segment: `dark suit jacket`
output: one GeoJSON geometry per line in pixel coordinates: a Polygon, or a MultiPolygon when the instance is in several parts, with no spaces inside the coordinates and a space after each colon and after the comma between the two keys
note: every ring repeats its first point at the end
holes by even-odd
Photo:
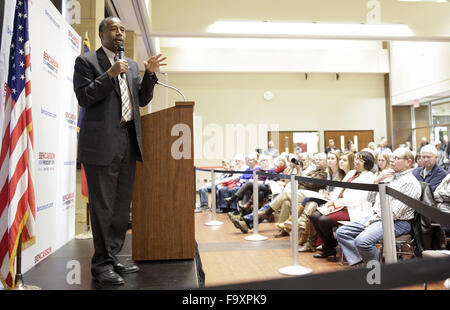
{"type": "MultiPolygon", "coordinates": [[[[117,137],[120,131],[121,111],[121,101],[120,90],[117,77],[110,79],[106,71],[112,66],[104,51],[101,47],[95,52],[86,53],[78,57],[75,62],[74,81],[74,89],[80,106],[86,109],[80,129],[78,152],[79,161],[86,164],[99,165],[107,165],[112,162],[115,148],[117,149],[117,137]]],[[[142,161],[141,123],[139,107],[147,106],[153,96],[153,89],[157,81],[156,74],[151,75],[146,72],[141,81],[137,63],[131,59],[125,58],[128,62],[127,80],[131,95],[131,99],[133,106],[134,119],[138,148],[138,160],[142,161]]]]}

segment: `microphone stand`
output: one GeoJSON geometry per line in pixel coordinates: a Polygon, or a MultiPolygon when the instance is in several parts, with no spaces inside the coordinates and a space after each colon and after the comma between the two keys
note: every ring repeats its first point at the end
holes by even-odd
{"type": "Polygon", "coordinates": [[[172,86],[162,83],[158,81],[157,82],[156,84],[158,84],[162,86],[173,90],[177,92],[182,96],[184,101],[186,102],[186,98],[182,92],[178,89],[172,86]]]}

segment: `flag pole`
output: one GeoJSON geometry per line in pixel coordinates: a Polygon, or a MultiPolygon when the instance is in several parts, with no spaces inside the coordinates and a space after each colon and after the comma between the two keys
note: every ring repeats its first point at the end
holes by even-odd
{"type": "Polygon", "coordinates": [[[21,272],[22,258],[22,234],[21,232],[19,239],[17,251],[16,262],[16,264],[15,286],[10,290],[41,290],[41,288],[36,286],[24,284],[23,280],[23,276],[21,272]]]}

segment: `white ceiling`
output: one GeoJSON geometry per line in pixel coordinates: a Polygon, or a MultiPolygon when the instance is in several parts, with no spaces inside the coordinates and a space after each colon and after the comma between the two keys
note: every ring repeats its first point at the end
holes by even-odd
{"type": "MultiPolygon", "coordinates": [[[[137,36],[137,53],[138,57],[137,61],[140,66],[140,69],[143,70],[142,62],[147,59],[153,54],[155,54],[154,39],[150,37],[151,31],[151,16],[140,11],[141,16],[137,16],[135,8],[139,3],[142,7],[146,0],[106,0],[106,5],[109,12],[114,11],[111,15],[116,15],[120,17],[126,28],[135,32],[137,36]],[[146,20],[142,23],[143,15],[146,20]],[[145,34],[150,38],[144,38],[145,34]],[[148,44],[145,42],[151,42],[148,44]]],[[[421,103],[433,101],[448,97],[450,97],[450,90],[448,91],[417,99],[421,103]]],[[[186,38],[161,38],[160,42],[161,46],[165,46],[172,47],[183,43],[186,38]]],[[[448,2],[450,1],[434,0],[419,0],[417,1],[429,2],[448,2]]],[[[402,103],[399,105],[413,105],[415,100],[402,103]]],[[[282,46],[288,49],[292,48],[299,49],[297,47],[282,46]]],[[[222,44],[220,40],[217,38],[218,45],[222,44]]],[[[398,0],[401,1],[415,1],[417,0],[398,0]]],[[[317,40],[319,45],[319,42],[326,42],[323,40],[317,40]]],[[[361,44],[367,44],[367,42],[361,42],[361,44]]]]}

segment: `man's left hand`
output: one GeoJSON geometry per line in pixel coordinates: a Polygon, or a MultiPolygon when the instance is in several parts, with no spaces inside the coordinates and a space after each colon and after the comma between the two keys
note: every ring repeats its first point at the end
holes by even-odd
{"type": "Polygon", "coordinates": [[[163,57],[162,54],[159,54],[156,56],[151,57],[148,61],[144,61],[144,65],[148,73],[153,74],[160,66],[164,66],[168,65],[162,62],[167,59],[167,57],[163,57]]]}

